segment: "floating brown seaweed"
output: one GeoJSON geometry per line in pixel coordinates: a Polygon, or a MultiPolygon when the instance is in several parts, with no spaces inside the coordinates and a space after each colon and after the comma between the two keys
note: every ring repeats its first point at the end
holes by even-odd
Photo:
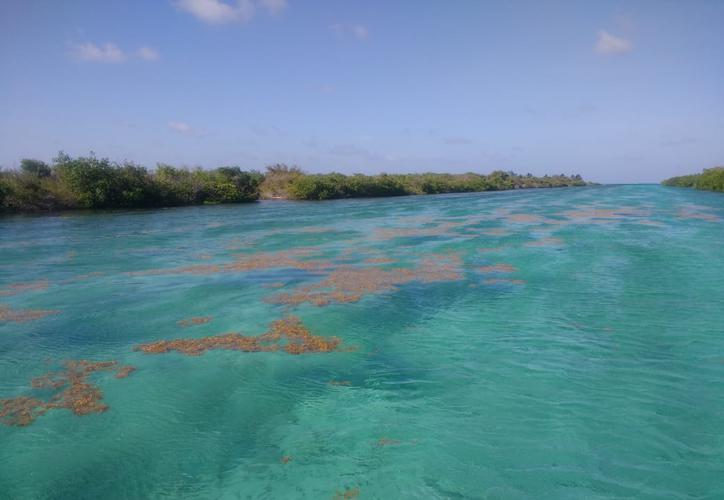
{"type": "Polygon", "coordinates": [[[321,260],[302,260],[298,257],[308,256],[312,251],[306,248],[285,251],[264,253],[259,253],[248,255],[238,255],[234,262],[224,266],[224,269],[230,271],[248,271],[261,269],[278,268],[292,268],[306,270],[316,270],[329,268],[331,265],[329,262],[321,260]]]}
{"type": "Polygon", "coordinates": [[[714,214],[699,211],[695,211],[687,208],[681,208],[677,213],[677,217],[680,219],[684,219],[703,220],[709,222],[717,222],[721,220],[720,217],[714,214]]]}
{"type": "Polygon", "coordinates": [[[351,386],[351,381],[345,380],[330,380],[328,383],[333,386],[351,386]]]}
{"type": "Polygon", "coordinates": [[[148,276],[188,274],[197,275],[208,275],[232,271],[242,272],[262,269],[279,268],[294,268],[308,270],[326,269],[332,265],[328,262],[317,260],[302,260],[298,257],[311,255],[312,250],[307,247],[284,251],[237,255],[235,260],[224,265],[206,264],[199,264],[188,266],[170,268],[150,269],[125,273],[131,276],[148,276]]]}
{"type": "Polygon", "coordinates": [[[481,231],[481,233],[486,235],[493,236],[505,236],[510,234],[510,231],[506,229],[502,228],[492,228],[490,229],[486,229],[481,231]]]}
{"type": "Polygon", "coordinates": [[[0,400],[0,421],[9,426],[26,426],[33,422],[37,417],[43,414],[47,411],[46,403],[37,399],[25,396],[20,396],[12,399],[4,399],[0,400]]]}
{"type": "Polygon", "coordinates": [[[540,216],[533,214],[525,214],[519,213],[517,214],[511,214],[505,217],[506,221],[513,223],[540,223],[545,221],[546,219],[540,216]]]}
{"type": "Polygon", "coordinates": [[[280,462],[283,464],[286,464],[293,460],[293,457],[288,455],[285,455],[280,458],[280,462]]]}
{"type": "Polygon", "coordinates": [[[120,368],[119,368],[116,373],[115,378],[120,379],[127,378],[132,372],[136,371],[136,368],[132,366],[124,366],[120,368]]]}
{"type": "Polygon", "coordinates": [[[20,426],[26,426],[30,424],[38,417],[53,409],[67,409],[79,416],[107,411],[108,406],[103,403],[103,393],[100,388],[88,382],[88,376],[95,372],[102,371],[116,371],[116,378],[125,378],[136,368],[129,366],[120,366],[116,361],[96,362],[84,360],[66,362],[64,371],[53,372],[34,378],[31,382],[31,386],[36,389],[63,390],[56,393],[47,401],[25,396],[0,400],[0,421],[7,425],[20,426]]]}
{"type": "MultiPolygon", "coordinates": [[[[323,282],[299,288],[292,293],[280,294],[269,299],[272,303],[298,304],[306,302],[321,306],[334,302],[347,303],[358,301],[366,294],[382,290],[392,290],[397,285],[413,281],[432,282],[461,279],[458,268],[460,264],[459,257],[432,255],[423,260],[417,268],[411,269],[402,268],[382,269],[373,267],[365,268],[356,268],[336,261],[314,258],[309,258],[316,250],[312,247],[301,247],[290,250],[237,255],[233,262],[217,265],[206,265],[202,264],[173,268],[152,269],[127,273],[132,276],[145,276],[187,274],[204,275],[226,272],[245,272],[265,269],[282,268],[298,269],[328,275],[323,282]]],[[[396,260],[383,256],[369,258],[362,263],[369,264],[393,264],[396,260]]],[[[285,283],[263,284],[267,288],[283,287],[285,283]]]]}
{"type": "Polygon", "coordinates": [[[617,220],[626,219],[633,217],[644,217],[652,215],[650,211],[632,207],[620,207],[612,209],[594,208],[583,207],[576,210],[565,211],[562,215],[571,221],[585,222],[599,224],[613,223],[617,220]]]}
{"type": "Polygon", "coordinates": [[[202,316],[198,317],[193,317],[177,321],[177,325],[183,328],[191,327],[192,326],[204,324],[208,323],[212,321],[213,317],[209,316],[202,316]]]}
{"type": "Polygon", "coordinates": [[[185,339],[165,340],[139,345],[136,350],[149,354],[158,354],[176,351],[189,356],[198,356],[209,350],[229,350],[247,352],[268,352],[282,349],[290,354],[330,352],[338,349],[342,341],[336,337],[325,337],[313,335],[302,323],[297,317],[290,316],[283,319],[274,321],[267,332],[258,336],[245,336],[238,333],[230,333],[214,336],[192,339],[185,339]]]}
{"type": "Polygon", "coordinates": [[[267,299],[273,303],[298,305],[306,302],[318,306],[325,306],[331,303],[347,303],[359,301],[363,296],[374,293],[397,290],[400,285],[415,281],[426,282],[454,281],[462,278],[460,271],[461,259],[455,255],[433,254],[422,260],[419,266],[415,268],[391,268],[340,266],[329,273],[325,279],[317,283],[300,287],[290,293],[282,293],[267,299]]]}
{"type": "Polygon", "coordinates": [[[353,499],[359,497],[360,491],[361,490],[357,487],[353,488],[349,488],[342,491],[337,491],[334,497],[333,496],[334,500],[348,500],[353,499]]]}
{"type": "Polygon", "coordinates": [[[443,222],[431,227],[408,227],[386,228],[381,228],[374,230],[373,239],[387,240],[402,237],[421,237],[432,236],[453,235],[452,230],[465,225],[465,222],[443,222]]]}
{"type": "Polygon", "coordinates": [[[21,309],[13,309],[8,306],[4,306],[0,305],[0,322],[12,322],[21,323],[40,319],[50,315],[58,314],[61,311],[55,310],[43,310],[21,309]]]}
{"type": "Polygon", "coordinates": [[[377,441],[377,445],[378,447],[382,447],[401,444],[401,441],[384,437],[382,437],[377,441]]]}
{"type": "Polygon", "coordinates": [[[272,338],[277,339],[286,339],[287,341],[283,349],[290,354],[300,354],[310,352],[330,352],[336,350],[341,343],[341,339],[334,337],[325,337],[312,335],[310,331],[304,326],[299,318],[290,316],[281,320],[277,320],[272,323],[270,330],[267,334],[272,338]]]}
{"type": "Polygon", "coordinates": [[[264,341],[258,337],[249,337],[236,333],[229,333],[216,336],[193,339],[187,339],[165,340],[140,345],[135,349],[148,354],[157,354],[166,353],[172,351],[177,351],[190,356],[197,356],[202,354],[208,350],[236,350],[245,352],[272,351],[278,350],[278,346],[264,341]]]}
{"type": "Polygon", "coordinates": [[[23,283],[14,283],[9,285],[4,289],[0,290],[0,296],[12,296],[29,291],[46,290],[49,286],[49,281],[45,280],[40,281],[31,282],[23,283]]]}

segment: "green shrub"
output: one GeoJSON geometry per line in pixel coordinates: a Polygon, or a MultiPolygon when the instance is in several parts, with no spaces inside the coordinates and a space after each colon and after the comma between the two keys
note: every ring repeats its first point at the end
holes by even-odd
{"type": "Polygon", "coordinates": [[[0,212],[5,208],[5,201],[8,196],[10,192],[10,187],[6,179],[4,173],[0,171],[0,212]]]}
{"type": "Polygon", "coordinates": [[[253,201],[259,199],[259,186],[263,176],[256,172],[247,172],[243,171],[238,167],[222,167],[209,173],[203,172],[208,176],[209,196],[203,201],[211,203],[233,203],[253,201]]]}
{"type": "Polygon", "coordinates": [[[724,192],[724,167],[716,167],[707,169],[700,174],[696,174],[674,177],[665,180],[661,183],[668,186],[681,187],[691,187],[702,190],[709,190],[713,191],[724,192]]]}
{"type": "Polygon", "coordinates": [[[694,187],[700,189],[724,192],[724,167],[716,167],[714,168],[706,169],[698,178],[695,183],[694,187]]]}
{"type": "Polygon", "coordinates": [[[344,180],[344,176],[340,174],[328,174],[322,175],[319,174],[315,175],[304,175],[293,178],[288,189],[293,198],[307,200],[322,200],[347,197],[342,185],[344,180]]]}
{"type": "Polygon", "coordinates": [[[31,159],[22,159],[20,165],[21,171],[26,174],[41,178],[48,177],[50,176],[52,172],[50,167],[44,162],[39,160],[31,159]]]}

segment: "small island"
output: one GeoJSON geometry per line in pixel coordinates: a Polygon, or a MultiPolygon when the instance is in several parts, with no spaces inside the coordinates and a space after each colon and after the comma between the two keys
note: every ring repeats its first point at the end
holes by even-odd
{"type": "Polygon", "coordinates": [[[661,183],[666,186],[696,188],[694,189],[724,192],[724,167],[712,167],[714,168],[704,169],[702,173],[673,177],[665,180],[661,183]]]}
{"type": "Polygon", "coordinates": [[[280,164],[268,166],[265,172],[243,170],[237,166],[226,166],[213,169],[181,168],[159,163],[153,171],[132,162],[116,162],[93,155],[74,158],[62,152],[49,164],[37,159],[22,159],[19,170],[0,170],[0,213],[28,213],[83,209],[153,208],[196,205],[252,202],[261,199],[317,200],[493,191],[517,189],[583,186],[589,184],[579,175],[556,175],[539,177],[497,170],[486,175],[474,173],[456,174],[425,173],[413,174],[346,175],[341,173],[309,174],[298,168],[280,164]]]}

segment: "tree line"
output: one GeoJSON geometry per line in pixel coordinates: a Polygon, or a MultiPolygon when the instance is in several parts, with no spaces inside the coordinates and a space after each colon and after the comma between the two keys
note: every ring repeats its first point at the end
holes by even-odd
{"type": "Polygon", "coordinates": [[[582,186],[588,184],[578,175],[568,176],[563,174],[551,176],[536,177],[530,174],[518,175],[513,172],[495,171],[487,175],[471,173],[461,174],[444,174],[432,173],[412,174],[346,175],[338,173],[324,174],[307,174],[297,168],[277,165],[268,167],[262,187],[262,196],[307,200],[319,200],[364,197],[374,197],[473,192],[515,189],[575,186],[582,186]]]}
{"type": "Polygon", "coordinates": [[[243,170],[237,166],[227,166],[209,170],[181,168],[159,163],[153,171],[132,162],[115,162],[93,155],[74,158],[62,152],[50,164],[34,159],[22,159],[17,170],[0,170],[0,212],[46,212],[73,209],[141,208],[248,202],[264,199],[324,200],[341,198],[394,196],[570,186],[581,186],[587,183],[578,175],[559,175],[538,177],[499,171],[486,175],[476,174],[381,174],[377,175],[309,174],[298,168],[280,164],[267,167],[265,172],[243,170]]]}
{"type": "Polygon", "coordinates": [[[724,192],[724,167],[716,167],[705,169],[702,173],[673,177],[662,182],[662,184],[669,186],[682,187],[691,187],[697,189],[724,192]]]}

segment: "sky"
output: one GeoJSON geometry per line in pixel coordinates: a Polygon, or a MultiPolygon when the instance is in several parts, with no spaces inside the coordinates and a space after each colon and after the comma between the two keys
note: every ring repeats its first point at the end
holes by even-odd
{"type": "Polygon", "coordinates": [[[0,0],[0,166],[15,168],[23,157],[51,160],[60,149],[76,157],[94,151],[98,156],[155,166],[157,162],[210,168],[229,164],[257,170],[274,163],[297,165],[310,172],[488,172],[497,169],[536,174],[578,173],[595,182],[652,182],[724,163],[724,0],[585,1],[285,0],[0,0]]]}

